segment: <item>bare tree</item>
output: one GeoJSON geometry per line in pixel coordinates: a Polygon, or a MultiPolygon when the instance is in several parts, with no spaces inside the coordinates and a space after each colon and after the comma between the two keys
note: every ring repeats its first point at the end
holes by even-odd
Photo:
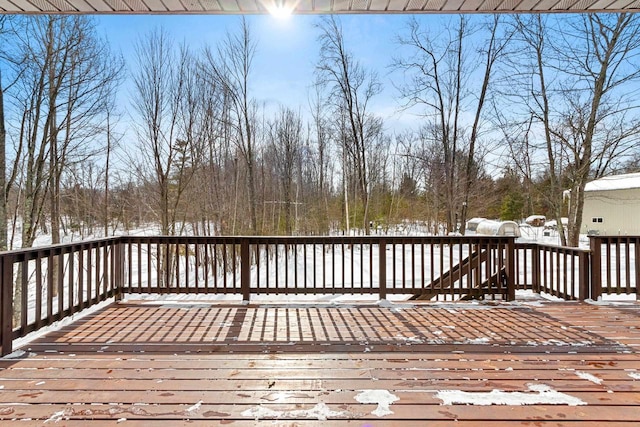
{"type": "Polygon", "coordinates": [[[295,170],[299,163],[299,159],[301,154],[302,138],[302,120],[300,116],[292,110],[282,108],[278,114],[274,122],[271,126],[270,134],[271,146],[275,154],[275,165],[280,181],[283,196],[282,200],[274,200],[273,202],[281,202],[284,208],[284,228],[287,235],[292,235],[294,229],[294,225],[292,219],[292,210],[293,204],[298,202],[294,198],[293,190],[295,170]]]}
{"type": "MultiPolygon", "coordinates": [[[[84,161],[96,151],[91,145],[103,119],[102,99],[114,90],[121,64],[108,50],[105,42],[97,37],[93,23],[89,18],[80,16],[52,16],[21,17],[14,22],[17,28],[12,39],[14,62],[20,65],[15,88],[11,93],[14,115],[12,119],[16,146],[13,167],[8,179],[6,196],[14,182],[18,184],[16,210],[22,220],[22,247],[33,246],[39,226],[45,226],[44,215],[49,200],[52,242],[57,243],[60,239],[60,185],[63,174],[75,163],[84,161]]],[[[19,308],[22,296],[20,286],[15,286],[14,305],[19,308]]],[[[54,258],[54,276],[59,271],[55,266],[58,260],[54,258]]]]}
{"type": "Polygon", "coordinates": [[[175,54],[170,36],[163,29],[156,29],[138,42],[136,49],[138,64],[137,72],[134,76],[136,95],[133,102],[139,120],[137,128],[140,152],[143,163],[137,166],[143,178],[151,181],[155,190],[155,208],[159,214],[161,234],[172,235],[179,232],[177,218],[182,197],[196,169],[192,163],[200,157],[193,154],[193,150],[199,150],[199,133],[194,129],[196,122],[193,116],[197,108],[194,100],[197,81],[195,77],[195,61],[186,46],[182,46],[179,55],[175,54]]]}
{"type": "Polygon", "coordinates": [[[20,29],[15,39],[17,61],[23,65],[14,98],[21,117],[17,119],[17,143],[14,170],[21,172],[22,216],[23,223],[22,236],[22,247],[32,246],[37,228],[41,224],[47,198],[50,202],[52,237],[54,244],[59,240],[59,196],[61,176],[68,165],[82,161],[97,151],[91,144],[98,133],[104,116],[102,99],[115,90],[122,63],[110,53],[105,42],[97,37],[93,22],[85,17],[40,16],[21,18],[18,23],[20,29]]]}
{"type": "Polygon", "coordinates": [[[568,188],[572,194],[568,211],[569,225],[566,236],[563,227],[559,227],[562,244],[578,246],[584,200],[584,188],[589,179],[600,177],[615,169],[615,163],[632,150],[635,138],[640,130],[640,120],[635,112],[639,108],[637,83],[640,78],[640,71],[636,65],[640,54],[640,19],[634,14],[590,14],[574,17],[548,18],[539,16],[515,18],[523,50],[518,62],[525,71],[509,81],[529,89],[527,98],[521,98],[521,105],[526,106],[521,113],[531,117],[543,134],[545,158],[551,188],[550,195],[554,215],[560,224],[563,208],[563,191],[568,188]]]}
{"type": "Polygon", "coordinates": [[[373,97],[380,93],[381,86],[375,73],[364,69],[347,49],[341,24],[334,16],[323,18],[318,24],[320,49],[319,58],[316,68],[319,82],[329,87],[331,104],[339,126],[340,141],[343,151],[350,162],[356,177],[356,181],[363,212],[362,220],[365,233],[369,235],[370,183],[371,169],[375,166],[368,162],[368,156],[372,143],[382,133],[382,124],[380,119],[370,112],[370,103],[373,97]]]}
{"type": "Polygon", "coordinates": [[[222,44],[218,46],[217,50],[206,49],[205,56],[200,68],[210,83],[220,88],[228,106],[228,115],[221,117],[230,127],[231,132],[226,135],[234,143],[243,159],[246,169],[246,183],[249,195],[250,229],[253,234],[258,234],[258,227],[256,171],[256,117],[257,107],[250,94],[250,83],[253,61],[256,54],[257,45],[247,21],[243,16],[240,27],[236,33],[228,32],[222,44]]]}
{"type": "Polygon", "coordinates": [[[480,134],[482,130],[485,101],[489,94],[495,64],[504,53],[509,37],[500,33],[501,18],[496,16],[487,22],[486,41],[482,41],[476,54],[472,40],[480,38],[478,29],[472,27],[468,18],[460,15],[445,31],[433,32],[423,28],[415,18],[409,22],[406,35],[399,36],[399,44],[409,48],[409,54],[394,60],[394,67],[407,73],[408,81],[398,88],[407,108],[418,107],[422,109],[421,113],[433,126],[434,135],[441,143],[443,155],[445,202],[447,231],[453,231],[460,220],[462,233],[467,215],[470,194],[477,177],[473,175],[480,134]],[[481,79],[472,78],[479,62],[483,66],[483,75],[481,79]],[[473,115],[472,123],[466,123],[464,119],[465,112],[473,115]],[[463,130],[467,125],[471,129],[467,135],[463,130]],[[462,161],[465,167],[461,170],[457,165],[462,161]],[[479,87],[474,87],[475,80],[480,82],[479,87]]]}
{"type": "MultiPolygon", "coordinates": [[[[0,251],[7,250],[8,220],[7,203],[6,160],[6,133],[5,118],[4,95],[4,87],[2,77],[2,65],[0,62],[0,251]]],[[[7,16],[3,14],[0,18],[0,41],[4,46],[5,42],[4,37],[5,37],[7,22],[7,16]]],[[[0,51],[0,61],[4,61],[5,55],[5,51],[0,51]]]]}
{"type": "MultiPolygon", "coordinates": [[[[328,231],[329,206],[330,180],[328,171],[330,166],[331,152],[332,127],[326,111],[326,99],[324,99],[320,83],[316,82],[312,87],[313,92],[310,102],[310,108],[312,117],[313,125],[312,124],[315,146],[314,145],[315,159],[310,159],[306,164],[311,164],[314,170],[313,175],[316,183],[315,192],[317,195],[317,202],[323,205],[318,214],[319,229],[324,232],[328,231]]],[[[308,153],[311,156],[311,148],[308,153]]]]}

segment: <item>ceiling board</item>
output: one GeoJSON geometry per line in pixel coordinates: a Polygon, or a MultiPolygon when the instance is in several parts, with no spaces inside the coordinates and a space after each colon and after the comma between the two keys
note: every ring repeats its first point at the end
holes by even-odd
{"type": "MultiPolygon", "coordinates": [[[[617,11],[640,12],[640,0],[300,0],[292,13],[412,13],[433,12],[461,13],[522,12],[550,12],[617,11]]],[[[261,0],[0,0],[0,13],[126,13],[166,14],[189,13],[230,13],[234,14],[245,13],[251,14],[268,12],[261,0]]]]}

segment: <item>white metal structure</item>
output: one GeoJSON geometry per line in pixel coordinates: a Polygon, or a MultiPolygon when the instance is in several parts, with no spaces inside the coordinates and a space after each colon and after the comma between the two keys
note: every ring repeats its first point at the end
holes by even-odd
{"type": "Polygon", "coordinates": [[[502,221],[484,220],[477,225],[476,231],[476,235],[499,236],[509,236],[520,237],[520,231],[519,227],[517,223],[513,221],[502,221]]]}

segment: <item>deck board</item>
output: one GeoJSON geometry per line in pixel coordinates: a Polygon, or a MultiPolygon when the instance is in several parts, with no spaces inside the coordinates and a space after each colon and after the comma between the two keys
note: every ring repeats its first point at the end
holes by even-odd
{"type": "Polygon", "coordinates": [[[579,303],[511,304],[507,303],[431,305],[422,303],[383,307],[375,305],[248,305],[145,303],[117,303],[50,333],[29,344],[11,358],[0,359],[0,425],[117,426],[218,426],[292,425],[301,426],[394,426],[429,425],[495,426],[530,425],[631,426],[640,423],[640,305],[594,305],[579,303]],[[534,395],[539,385],[581,402],[579,406],[543,403],[524,405],[444,404],[437,391],[461,391],[477,396],[495,391],[534,395]],[[385,414],[376,403],[360,403],[357,397],[367,390],[385,391],[396,397],[385,414]]]}

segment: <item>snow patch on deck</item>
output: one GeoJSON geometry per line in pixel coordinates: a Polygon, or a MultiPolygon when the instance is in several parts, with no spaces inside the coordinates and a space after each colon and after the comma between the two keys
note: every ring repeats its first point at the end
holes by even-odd
{"type": "Polygon", "coordinates": [[[599,378],[593,375],[586,372],[579,371],[575,371],[575,374],[579,377],[588,381],[592,382],[596,384],[602,384],[602,379],[599,378]]]}
{"type": "Polygon", "coordinates": [[[189,413],[194,413],[200,410],[201,407],[203,403],[202,399],[195,404],[187,409],[186,412],[189,413]]]}
{"type": "Polygon", "coordinates": [[[60,411],[56,412],[52,415],[52,416],[43,422],[45,424],[50,422],[57,423],[62,420],[65,416],[65,410],[60,411]]]}
{"type": "Polygon", "coordinates": [[[17,350],[1,358],[2,359],[18,359],[32,357],[37,355],[36,353],[28,352],[26,352],[22,350],[17,350]]]}
{"type": "Polygon", "coordinates": [[[554,390],[549,386],[542,384],[528,384],[529,392],[507,392],[500,390],[493,390],[489,392],[467,392],[459,390],[444,390],[436,392],[436,398],[443,401],[442,405],[476,405],[480,406],[499,405],[515,406],[528,405],[566,405],[573,406],[586,405],[587,403],[578,398],[554,390]]]}
{"type": "Polygon", "coordinates": [[[377,404],[377,408],[370,413],[379,417],[394,414],[390,409],[390,405],[400,399],[397,396],[391,393],[387,390],[379,389],[368,389],[366,390],[361,390],[359,394],[355,396],[356,401],[365,404],[377,404]]]}
{"type": "MultiPolygon", "coordinates": [[[[487,337],[479,337],[481,338],[466,339],[462,342],[459,343],[461,344],[465,344],[480,345],[487,344],[489,343],[491,339],[487,337]]],[[[457,341],[456,344],[458,344],[457,341]]]]}
{"type": "Polygon", "coordinates": [[[640,372],[630,372],[629,371],[628,376],[633,379],[640,380],[640,372]]]}
{"type": "Polygon", "coordinates": [[[331,417],[335,418],[343,415],[345,413],[338,411],[332,411],[327,405],[322,402],[320,402],[312,408],[307,410],[301,410],[281,411],[275,410],[262,406],[262,405],[250,408],[240,413],[244,417],[253,418],[254,420],[267,419],[294,418],[301,418],[316,419],[320,421],[324,421],[331,417]]]}
{"type": "Polygon", "coordinates": [[[526,345],[535,347],[540,346],[551,346],[572,347],[583,347],[593,345],[594,343],[593,341],[585,340],[580,341],[568,342],[556,339],[548,339],[550,340],[539,341],[541,342],[531,341],[527,341],[526,345]]]}
{"type": "Polygon", "coordinates": [[[394,312],[398,312],[407,309],[411,309],[415,308],[415,304],[407,303],[395,303],[390,301],[386,299],[381,299],[375,304],[379,306],[379,307],[392,309],[391,310],[394,312]]]}

